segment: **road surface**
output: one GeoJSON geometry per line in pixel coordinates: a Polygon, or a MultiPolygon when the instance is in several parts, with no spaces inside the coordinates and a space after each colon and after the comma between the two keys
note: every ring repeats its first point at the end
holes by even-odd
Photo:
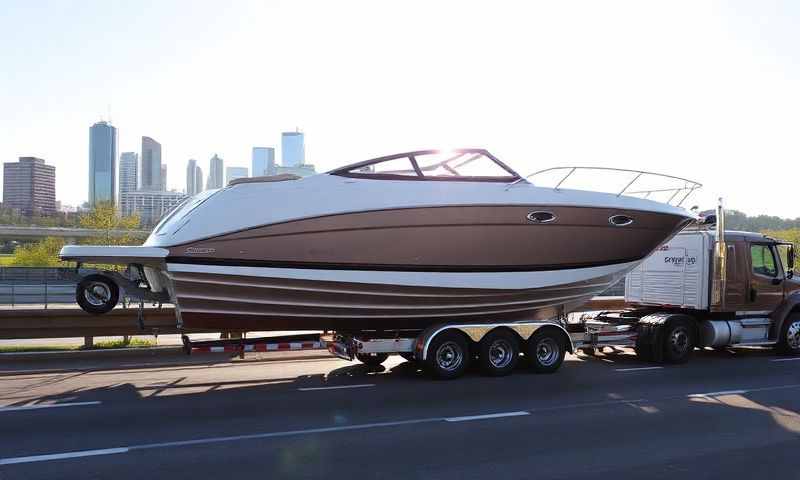
{"type": "Polygon", "coordinates": [[[264,353],[233,361],[221,356],[109,358],[9,363],[0,364],[0,479],[96,479],[301,478],[505,479],[594,478],[634,479],[797,478],[800,474],[796,461],[800,440],[800,359],[774,356],[770,351],[741,350],[734,352],[698,352],[689,365],[657,367],[639,362],[629,351],[592,358],[569,356],[559,373],[539,376],[522,370],[506,378],[487,378],[474,373],[455,381],[433,381],[398,357],[391,357],[384,368],[375,369],[334,359],[309,356],[290,361],[264,353]]]}

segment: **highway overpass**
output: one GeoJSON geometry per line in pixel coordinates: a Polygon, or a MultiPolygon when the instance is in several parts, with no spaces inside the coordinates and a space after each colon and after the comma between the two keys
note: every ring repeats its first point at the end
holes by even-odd
{"type": "MultiPolygon", "coordinates": [[[[96,237],[103,237],[107,234],[105,230],[65,227],[20,226],[16,225],[0,225],[0,240],[7,241],[13,240],[20,241],[24,241],[39,240],[48,237],[55,237],[64,238],[68,243],[76,241],[80,239],[96,237]]],[[[144,238],[148,236],[150,232],[149,230],[110,230],[111,237],[119,237],[127,235],[132,235],[144,238]]]]}

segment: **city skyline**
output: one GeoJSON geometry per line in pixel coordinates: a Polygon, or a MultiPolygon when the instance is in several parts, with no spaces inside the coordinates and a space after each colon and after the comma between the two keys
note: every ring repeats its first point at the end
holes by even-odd
{"type": "Polygon", "coordinates": [[[88,203],[93,206],[98,202],[116,201],[116,172],[118,159],[117,130],[113,125],[105,121],[100,121],[90,126],[88,161],[88,174],[89,180],[88,203]]]}
{"type": "MultiPolygon", "coordinates": [[[[705,184],[692,203],[706,209],[723,196],[731,209],[795,218],[800,215],[790,181],[780,178],[774,186],[756,182],[739,166],[768,161],[773,170],[796,176],[800,68],[800,5],[779,2],[766,7],[740,2],[707,4],[630,2],[521,3],[504,5],[407,2],[392,7],[341,2],[242,2],[222,8],[216,2],[159,2],[158,8],[96,1],[41,5],[9,0],[0,21],[0,44],[13,45],[25,38],[25,48],[5,50],[4,71],[14,73],[0,77],[0,159],[10,162],[21,156],[41,157],[58,168],[56,191],[62,203],[76,205],[88,200],[87,128],[101,116],[119,127],[118,151],[137,151],[141,135],[151,135],[164,145],[162,156],[171,171],[182,172],[191,157],[205,162],[215,151],[231,165],[248,166],[253,145],[279,145],[276,134],[300,126],[306,133],[306,156],[320,171],[389,153],[427,148],[484,147],[523,175],[549,167],[568,165],[638,168],[695,179],[705,184]],[[408,22],[421,33],[411,36],[391,35],[392,27],[408,22]],[[480,24],[483,35],[467,35],[462,27],[480,24]],[[219,34],[201,35],[198,24],[219,34]],[[146,29],[159,35],[139,35],[146,29]]],[[[183,175],[172,174],[167,188],[184,189],[183,175]]]]}

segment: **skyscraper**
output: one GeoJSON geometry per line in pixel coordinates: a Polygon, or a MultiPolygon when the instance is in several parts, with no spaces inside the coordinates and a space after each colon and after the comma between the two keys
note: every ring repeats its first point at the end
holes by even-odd
{"type": "Polygon", "coordinates": [[[161,186],[160,190],[162,191],[166,191],[168,190],[167,185],[167,166],[164,162],[161,165],[161,173],[160,178],[161,182],[161,186]]]}
{"type": "Polygon", "coordinates": [[[197,161],[193,159],[189,159],[187,167],[186,188],[187,195],[192,196],[197,194],[203,191],[203,178],[202,169],[197,165],[197,161]]]}
{"type": "Polygon", "coordinates": [[[89,176],[89,205],[94,205],[98,202],[115,200],[116,192],[117,132],[116,128],[106,121],[101,121],[94,124],[90,129],[89,176]]]}
{"type": "Polygon", "coordinates": [[[269,175],[274,175],[275,167],[275,149],[271,147],[253,147],[252,152],[252,162],[251,175],[254,177],[269,175]]]}
{"type": "Polygon", "coordinates": [[[119,178],[119,190],[120,194],[127,192],[136,191],[138,187],[138,165],[139,157],[137,152],[124,152],[120,155],[119,178]]]}
{"type": "Polygon", "coordinates": [[[161,189],[162,184],[161,179],[161,145],[156,141],[149,137],[143,136],[142,139],[141,154],[140,185],[142,190],[156,191],[161,189]]]}
{"type": "Polygon", "coordinates": [[[225,184],[227,185],[233,180],[240,178],[244,178],[248,177],[248,169],[245,167],[226,167],[226,177],[225,184]]]}
{"type": "Polygon", "coordinates": [[[4,162],[3,181],[3,207],[18,210],[24,215],[42,214],[46,215],[55,213],[56,209],[55,190],[55,166],[46,165],[43,159],[32,157],[20,157],[18,162],[4,162]]]}
{"type": "Polygon", "coordinates": [[[220,158],[215,154],[210,160],[209,172],[207,182],[206,189],[215,189],[223,187],[224,173],[224,164],[223,159],[220,158]]]}
{"type": "Polygon", "coordinates": [[[123,216],[130,216],[137,213],[140,217],[141,226],[151,226],[157,224],[160,219],[183,201],[186,195],[180,192],[174,192],[154,191],[144,191],[126,192],[120,196],[120,209],[123,216]]]}
{"type": "Polygon", "coordinates": [[[305,163],[304,133],[296,131],[294,132],[286,132],[282,133],[282,165],[286,167],[294,167],[305,163]]]}

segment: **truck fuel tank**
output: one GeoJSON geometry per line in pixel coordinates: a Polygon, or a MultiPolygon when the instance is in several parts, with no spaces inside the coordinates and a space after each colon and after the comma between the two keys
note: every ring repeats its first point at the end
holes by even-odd
{"type": "Polygon", "coordinates": [[[742,335],[742,324],[737,320],[725,321],[727,320],[703,320],[700,325],[701,346],[712,347],[719,347],[739,343],[742,335]]]}

